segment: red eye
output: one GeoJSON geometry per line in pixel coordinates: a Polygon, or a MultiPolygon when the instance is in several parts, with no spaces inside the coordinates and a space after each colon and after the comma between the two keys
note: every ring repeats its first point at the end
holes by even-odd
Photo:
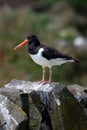
{"type": "Polygon", "coordinates": [[[27,36],[27,39],[31,39],[33,37],[31,36],[27,36]]]}

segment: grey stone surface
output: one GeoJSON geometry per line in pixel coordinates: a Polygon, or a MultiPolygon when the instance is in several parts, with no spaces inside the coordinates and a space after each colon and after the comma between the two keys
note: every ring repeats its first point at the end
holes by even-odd
{"type": "Polygon", "coordinates": [[[19,80],[12,80],[11,82],[3,86],[0,90],[1,97],[0,98],[0,116],[4,118],[0,118],[0,128],[3,130],[13,130],[87,130],[87,120],[85,112],[83,108],[80,104],[68,90],[63,84],[59,83],[44,84],[40,84],[36,82],[23,81],[19,80]],[[6,118],[3,111],[3,107],[7,110],[7,113],[6,118]],[[11,122],[11,116],[13,120],[12,121],[14,122],[11,122]],[[13,128],[11,126],[12,124],[13,128]],[[6,124],[5,122],[6,120],[6,124]],[[7,127],[8,125],[8,129],[7,127]]]}
{"type": "Polygon", "coordinates": [[[87,116],[87,87],[85,87],[78,85],[70,85],[67,87],[68,89],[73,95],[77,100],[84,108],[86,114],[87,116]]]}
{"type": "Polygon", "coordinates": [[[22,109],[22,108],[18,106],[11,101],[5,96],[1,94],[0,95],[0,130],[15,130],[18,125],[25,120],[27,120],[27,118],[26,114],[22,109]]]}

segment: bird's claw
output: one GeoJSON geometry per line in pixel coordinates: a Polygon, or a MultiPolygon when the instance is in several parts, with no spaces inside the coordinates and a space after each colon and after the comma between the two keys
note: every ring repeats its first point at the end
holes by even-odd
{"type": "Polygon", "coordinates": [[[49,84],[52,83],[48,80],[49,81],[42,80],[40,81],[38,81],[38,83],[43,85],[49,83],[49,84]]]}

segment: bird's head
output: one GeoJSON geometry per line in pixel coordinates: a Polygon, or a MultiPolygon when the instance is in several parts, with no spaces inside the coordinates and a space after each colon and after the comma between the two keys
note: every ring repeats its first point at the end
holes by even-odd
{"type": "Polygon", "coordinates": [[[38,43],[37,42],[39,43],[39,41],[36,35],[32,34],[31,35],[27,35],[27,37],[23,42],[19,44],[15,47],[14,48],[15,51],[16,49],[21,47],[27,44],[36,43],[34,42],[38,43]]]}

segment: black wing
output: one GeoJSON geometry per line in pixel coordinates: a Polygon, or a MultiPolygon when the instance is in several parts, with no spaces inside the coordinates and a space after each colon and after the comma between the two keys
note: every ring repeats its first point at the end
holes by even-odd
{"type": "Polygon", "coordinates": [[[53,48],[47,47],[45,45],[44,50],[42,53],[42,56],[49,60],[51,59],[62,58],[66,60],[75,60],[75,58],[72,58],[72,57],[62,53],[57,50],[53,48]]]}

